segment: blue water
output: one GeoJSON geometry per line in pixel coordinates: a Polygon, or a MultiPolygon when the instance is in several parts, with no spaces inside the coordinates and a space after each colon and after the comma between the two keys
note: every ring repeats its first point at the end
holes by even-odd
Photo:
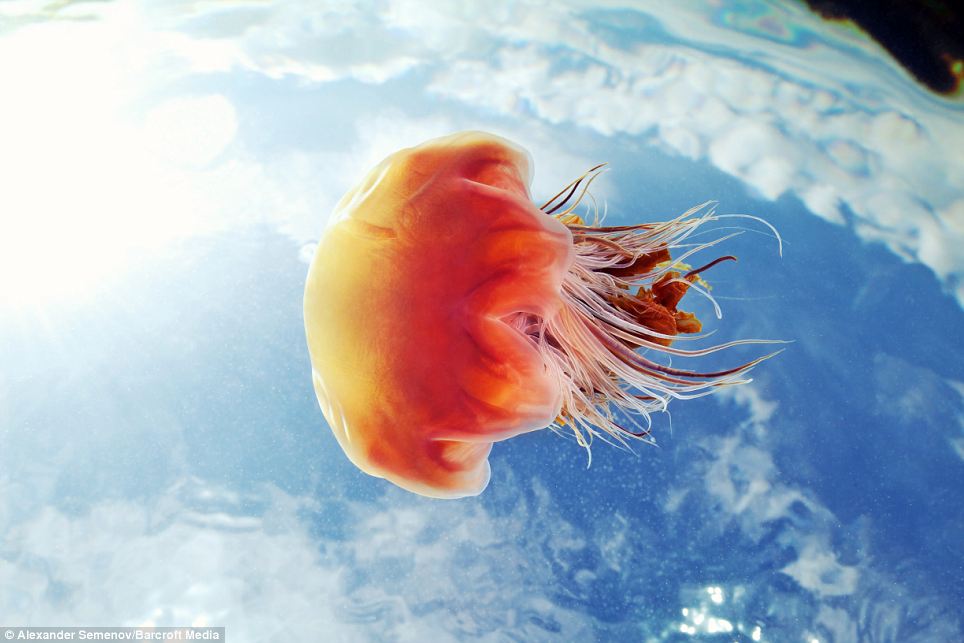
{"type": "Polygon", "coordinates": [[[928,96],[876,47],[852,31],[823,24],[792,3],[729,3],[727,12],[702,3],[629,3],[606,11],[573,4],[442,7],[396,1],[369,5],[129,3],[0,4],[0,75],[9,89],[0,111],[0,292],[0,625],[225,625],[230,641],[687,641],[952,641],[962,639],[964,439],[964,290],[964,129],[960,103],[928,96]],[[533,154],[537,203],[599,161],[613,168],[593,188],[613,224],[665,219],[712,198],[723,212],[755,214],[777,226],[785,242],[781,258],[772,237],[748,231],[724,248],[740,260],[714,268],[710,279],[724,319],[693,294],[683,301],[723,340],[750,336],[793,340],[784,353],[755,370],[752,384],[699,400],[675,402],[653,421],[658,447],[593,447],[591,468],[577,444],[543,430],[495,445],[490,486],[480,497],[444,502],[417,497],[355,470],[331,436],[314,399],[300,313],[307,259],[334,203],[375,162],[395,149],[467,127],[492,131],[523,144],[533,154]]]}

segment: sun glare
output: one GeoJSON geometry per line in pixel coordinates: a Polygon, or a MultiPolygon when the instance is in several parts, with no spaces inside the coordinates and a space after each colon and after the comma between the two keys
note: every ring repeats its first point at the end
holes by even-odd
{"type": "Polygon", "coordinates": [[[221,96],[169,99],[139,115],[131,106],[145,94],[142,69],[147,48],[134,46],[129,23],[116,19],[84,24],[47,24],[25,27],[0,39],[0,73],[7,98],[0,102],[0,222],[0,308],[38,308],[54,303],[87,300],[116,277],[123,276],[137,260],[177,237],[192,233],[200,224],[200,214],[192,206],[197,186],[184,177],[213,161],[233,138],[237,126],[232,105],[221,96]]]}

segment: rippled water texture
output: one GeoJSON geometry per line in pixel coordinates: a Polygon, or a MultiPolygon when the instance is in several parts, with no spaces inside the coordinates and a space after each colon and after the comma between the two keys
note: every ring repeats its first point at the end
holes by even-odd
{"type": "Polygon", "coordinates": [[[484,3],[374,2],[38,2],[0,1],[0,622],[12,625],[217,625],[234,641],[571,640],[949,641],[962,639],[964,428],[964,108],[919,87],[884,51],[852,29],[822,22],[797,3],[629,2],[484,3]],[[519,142],[533,154],[537,203],[600,161],[612,168],[592,186],[612,225],[667,219],[712,198],[721,213],[750,213],[774,223],[786,241],[782,260],[771,238],[748,230],[725,248],[740,258],[707,274],[725,317],[691,293],[684,301],[722,341],[748,336],[794,340],[786,352],[755,370],[753,384],[671,407],[653,420],[658,447],[640,446],[632,453],[596,443],[591,469],[577,444],[544,430],[494,445],[490,488],[480,497],[442,503],[417,497],[356,471],[339,450],[314,401],[301,315],[306,262],[336,200],[388,152],[461,129],[485,129],[519,142]]]}

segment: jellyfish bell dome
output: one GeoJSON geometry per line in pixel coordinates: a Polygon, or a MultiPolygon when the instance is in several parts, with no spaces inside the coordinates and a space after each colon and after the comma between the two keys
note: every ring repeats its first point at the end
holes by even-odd
{"type": "Polygon", "coordinates": [[[304,312],[314,388],[324,414],[341,447],[357,467],[414,492],[438,498],[476,495],[488,484],[491,443],[548,426],[560,415],[563,394],[533,342],[513,319],[549,319],[562,307],[560,288],[573,259],[572,235],[563,223],[539,210],[529,197],[530,165],[527,153],[509,141],[483,132],[462,132],[391,154],[341,199],[320,240],[307,278],[304,312]]]}

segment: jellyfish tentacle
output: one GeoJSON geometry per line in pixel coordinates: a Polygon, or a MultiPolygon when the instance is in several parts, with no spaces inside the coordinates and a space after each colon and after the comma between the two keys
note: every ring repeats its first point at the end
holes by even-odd
{"type": "Polygon", "coordinates": [[[716,216],[717,219],[730,219],[732,218],[747,219],[755,221],[763,225],[769,229],[778,243],[778,253],[781,258],[783,255],[783,240],[777,228],[763,218],[747,214],[725,214],[716,216]]]}
{"type": "Polygon", "coordinates": [[[557,210],[565,205],[577,190],[580,183],[590,175],[597,172],[606,166],[608,163],[601,163],[586,171],[582,176],[574,180],[563,188],[554,196],[543,204],[539,209],[551,215],[557,210]],[[553,206],[551,210],[546,209],[561,196],[568,191],[569,191],[565,198],[559,203],[553,206]]]}
{"type": "Polygon", "coordinates": [[[684,278],[689,278],[697,275],[707,270],[724,261],[737,261],[737,257],[730,255],[725,255],[714,260],[696,269],[693,269],[684,274],[684,278]]]}
{"type": "Polygon", "coordinates": [[[568,194],[557,204],[550,209],[545,209],[552,201],[552,200],[543,206],[544,211],[548,214],[551,215],[564,206],[572,197],[582,180],[581,178],[572,184],[568,194]]]}

